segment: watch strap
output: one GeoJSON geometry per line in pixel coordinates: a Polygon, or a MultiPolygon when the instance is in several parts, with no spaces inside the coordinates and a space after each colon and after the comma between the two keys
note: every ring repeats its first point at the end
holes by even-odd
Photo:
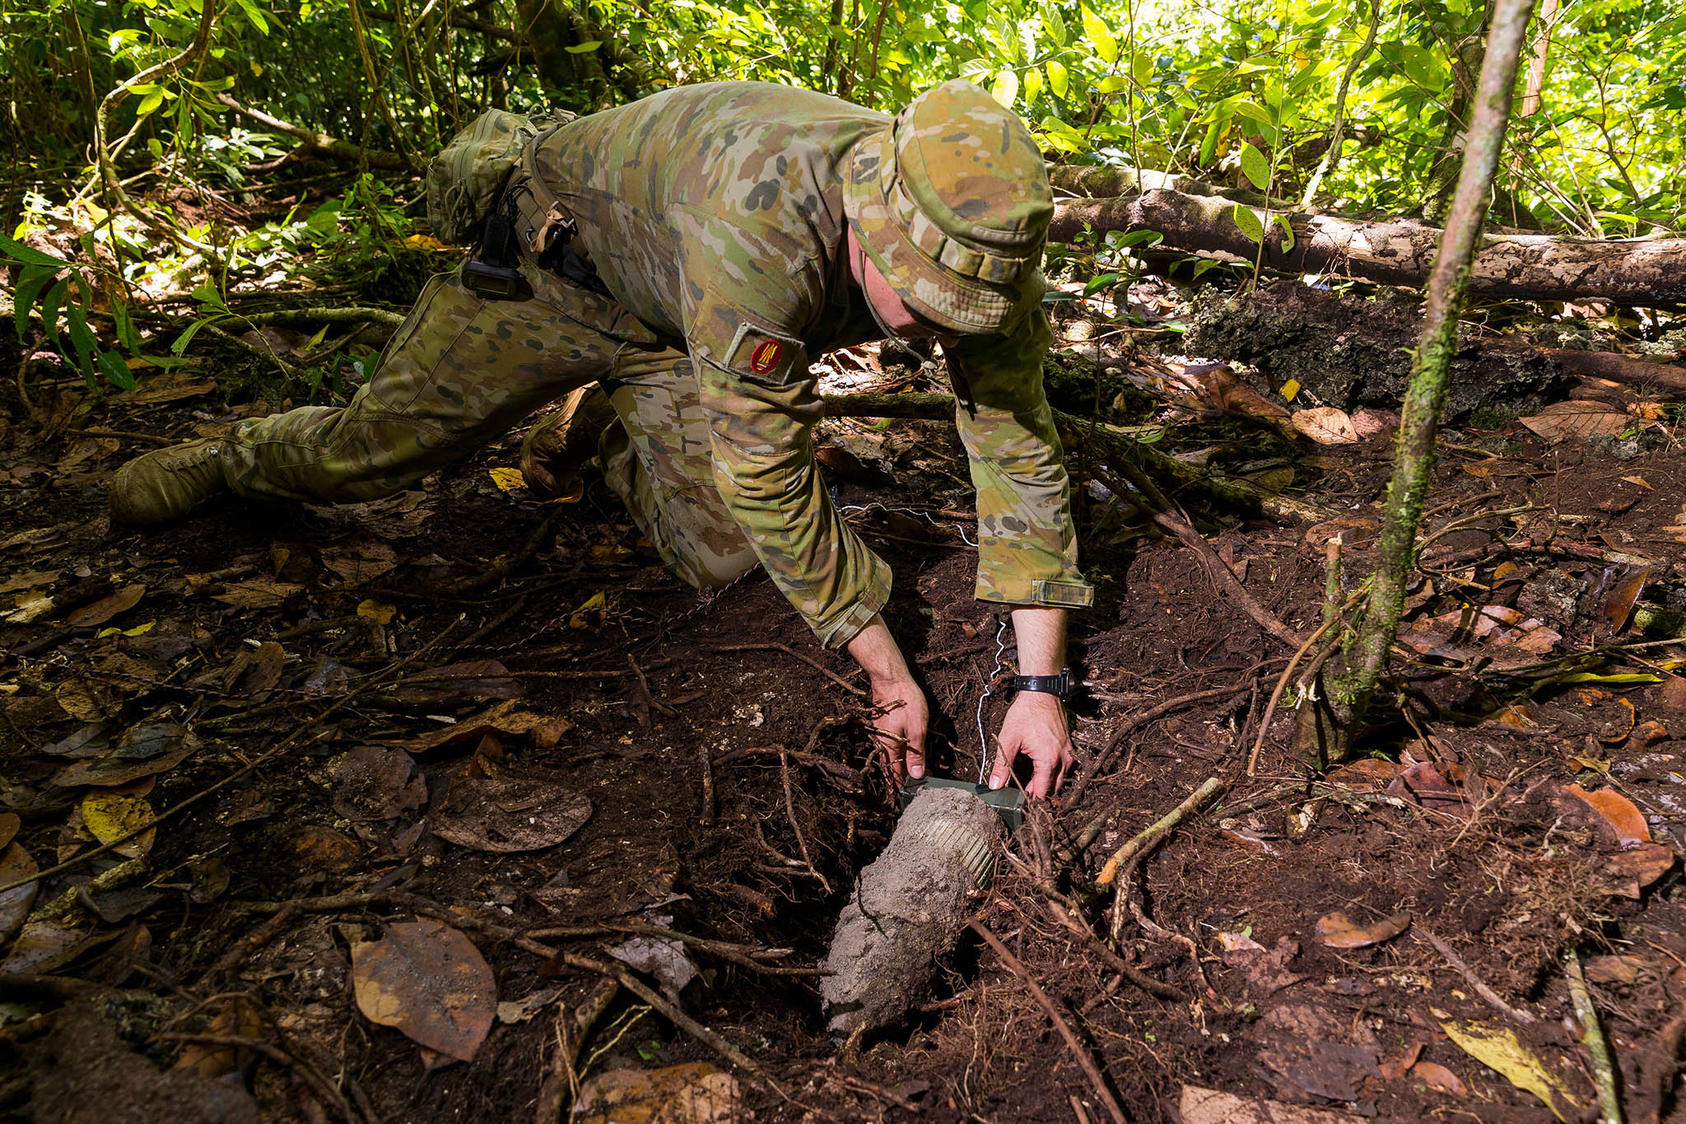
{"type": "Polygon", "coordinates": [[[1012,684],[1015,690],[1053,694],[1063,702],[1070,699],[1073,684],[1070,669],[1065,668],[1055,675],[1021,675],[1012,677],[1012,684]]]}

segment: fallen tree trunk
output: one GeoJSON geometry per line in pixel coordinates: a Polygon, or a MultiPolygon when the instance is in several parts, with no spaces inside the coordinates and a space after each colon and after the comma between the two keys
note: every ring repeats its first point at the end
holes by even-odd
{"type": "Polygon", "coordinates": [[[225,92],[215,94],[218,101],[230,109],[266,127],[300,141],[300,151],[307,155],[324,155],[348,162],[364,163],[371,167],[395,170],[409,170],[410,164],[399,154],[363,148],[350,142],[285,121],[255,108],[246,106],[225,92]]]}
{"type": "MultiPolygon", "coordinates": [[[[1207,497],[1210,502],[1250,515],[1263,515],[1279,522],[1310,526],[1336,518],[1336,513],[1302,500],[1266,491],[1246,481],[1217,475],[1203,468],[1178,459],[1140,441],[1126,431],[1111,424],[1054,410],[1056,425],[1079,446],[1088,446],[1091,454],[1108,463],[1131,463],[1159,479],[1168,491],[1191,490],[1207,497]]],[[[946,420],[954,417],[955,401],[952,395],[936,393],[865,393],[826,396],[822,399],[824,416],[946,420]]]]}
{"type": "MultiPolygon", "coordinates": [[[[1551,300],[1609,300],[1620,304],[1653,306],[1686,302],[1686,239],[1591,240],[1535,235],[1497,235],[1485,237],[1472,266],[1469,292],[1487,298],[1551,300]]],[[[1327,273],[1385,284],[1420,287],[1428,276],[1442,231],[1410,220],[1381,221],[1300,213],[1286,215],[1294,235],[1290,246],[1279,226],[1269,223],[1262,256],[1265,268],[1288,273],[1327,273]]],[[[1049,240],[1070,242],[1084,231],[1157,231],[1165,248],[1252,263],[1260,251],[1235,222],[1233,200],[1161,189],[1116,198],[1068,200],[1056,206],[1049,240]]],[[[1263,223],[1264,211],[1253,208],[1263,223]]]]}

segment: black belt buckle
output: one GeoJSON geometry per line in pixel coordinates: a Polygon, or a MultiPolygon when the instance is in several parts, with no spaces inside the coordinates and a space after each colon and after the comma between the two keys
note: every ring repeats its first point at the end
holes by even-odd
{"type": "Polygon", "coordinates": [[[489,300],[528,300],[532,295],[530,287],[517,268],[495,265],[471,258],[463,267],[462,274],[463,285],[478,295],[489,300]]]}

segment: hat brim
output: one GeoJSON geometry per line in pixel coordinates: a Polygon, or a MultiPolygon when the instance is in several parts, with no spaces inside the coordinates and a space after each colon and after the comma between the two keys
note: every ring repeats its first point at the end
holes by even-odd
{"type": "Polygon", "coordinates": [[[1011,286],[990,285],[952,273],[925,255],[911,240],[884,196],[880,173],[885,160],[893,159],[893,129],[889,126],[860,138],[851,153],[848,173],[844,177],[844,206],[846,219],[866,253],[900,300],[922,319],[960,335],[1000,333],[1018,317],[1027,302],[1041,299],[1040,271],[1011,286]]]}

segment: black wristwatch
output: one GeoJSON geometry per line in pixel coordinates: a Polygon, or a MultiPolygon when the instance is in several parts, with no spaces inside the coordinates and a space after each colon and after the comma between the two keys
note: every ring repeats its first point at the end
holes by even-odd
{"type": "Polygon", "coordinates": [[[1012,677],[1012,686],[1018,691],[1028,691],[1052,694],[1062,702],[1069,701],[1072,693],[1073,684],[1070,668],[1064,668],[1057,675],[1026,676],[1022,675],[1012,677]]]}

